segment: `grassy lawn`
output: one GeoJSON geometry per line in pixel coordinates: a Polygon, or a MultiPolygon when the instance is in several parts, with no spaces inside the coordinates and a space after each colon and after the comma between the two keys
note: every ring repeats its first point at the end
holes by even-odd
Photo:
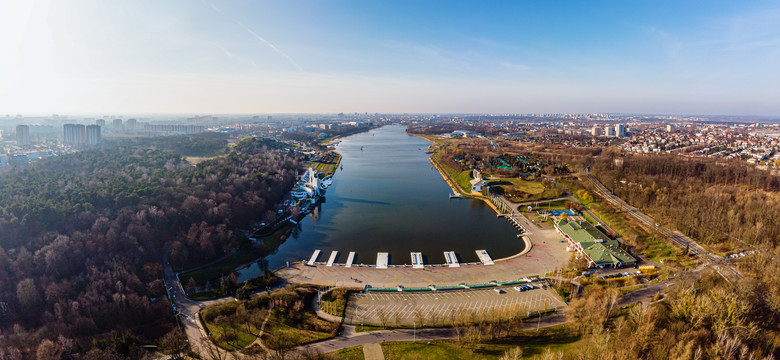
{"type": "Polygon", "coordinates": [[[330,358],[350,360],[364,360],[363,350],[363,346],[354,346],[356,347],[351,347],[332,352],[327,354],[330,358]]]}
{"type": "Polygon", "coordinates": [[[386,359],[498,359],[506,351],[518,345],[523,351],[523,358],[531,358],[543,354],[548,348],[554,351],[567,351],[583,345],[584,341],[565,325],[539,330],[539,332],[527,331],[519,336],[494,340],[476,344],[469,344],[459,343],[455,340],[432,341],[429,346],[427,341],[409,342],[390,342],[382,343],[383,352],[386,359]]]}
{"type": "Polygon", "coordinates": [[[269,293],[265,293],[245,300],[223,303],[206,307],[200,311],[200,315],[217,344],[223,348],[232,350],[244,348],[254,341],[263,322],[266,321],[262,340],[267,347],[276,349],[334,337],[340,324],[328,322],[317,317],[310,305],[316,293],[316,288],[308,286],[289,286],[269,293]],[[269,304],[275,304],[270,311],[269,304]]]}
{"type": "Polygon", "coordinates": [[[545,189],[544,185],[540,182],[536,181],[528,181],[518,178],[500,178],[488,181],[488,185],[498,186],[502,188],[505,194],[510,194],[519,191],[534,195],[543,193],[545,189]]]}
{"type": "Polygon", "coordinates": [[[318,161],[311,164],[315,171],[325,173],[325,176],[331,175],[335,172],[338,165],[341,159],[341,155],[337,153],[333,152],[325,155],[325,161],[321,162],[318,161]]]}
{"type": "Polygon", "coordinates": [[[217,342],[220,347],[231,350],[236,350],[244,348],[256,340],[256,334],[259,334],[259,330],[250,324],[248,332],[246,326],[239,324],[232,324],[224,326],[220,326],[213,321],[211,322],[206,322],[206,328],[210,331],[211,335],[217,342]]]}
{"type": "Polygon", "coordinates": [[[543,202],[541,201],[535,206],[534,211],[538,209],[543,210],[566,210],[565,207],[566,203],[572,201],[567,199],[560,200],[543,202]]]}
{"type": "Polygon", "coordinates": [[[262,339],[266,345],[272,348],[276,348],[278,344],[291,344],[296,345],[303,344],[334,337],[339,325],[320,319],[312,312],[304,312],[301,324],[291,323],[278,316],[272,316],[266,325],[262,339]]]}
{"type": "Polygon", "coordinates": [[[378,330],[383,330],[388,329],[380,326],[365,325],[363,326],[360,325],[356,326],[356,332],[366,332],[378,330]]]}
{"type": "MultiPolygon", "coordinates": [[[[466,194],[470,194],[471,186],[472,185],[468,182],[473,179],[472,174],[472,170],[459,171],[451,168],[444,164],[439,161],[439,164],[461,188],[466,194]]],[[[438,161],[438,154],[434,154],[435,159],[438,161]]]]}

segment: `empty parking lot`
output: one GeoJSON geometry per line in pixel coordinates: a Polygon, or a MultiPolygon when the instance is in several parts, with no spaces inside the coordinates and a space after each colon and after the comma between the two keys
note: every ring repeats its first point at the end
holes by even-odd
{"type": "Polygon", "coordinates": [[[345,323],[384,326],[408,326],[424,324],[431,326],[449,325],[459,317],[473,318],[493,314],[500,314],[507,317],[517,314],[523,316],[531,312],[564,307],[564,303],[555,291],[541,288],[520,292],[510,287],[501,287],[503,293],[499,294],[492,289],[415,293],[367,293],[353,294],[350,298],[345,315],[345,323]]]}

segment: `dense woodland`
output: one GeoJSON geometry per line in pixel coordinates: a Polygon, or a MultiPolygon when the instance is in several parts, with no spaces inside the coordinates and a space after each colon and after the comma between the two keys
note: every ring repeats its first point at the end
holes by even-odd
{"type": "Polygon", "coordinates": [[[45,343],[62,351],[85,352],[94,346],[100,351],[118,352],[129,356],[133,346],[116,345],[149,343],[174,326],[162,279],[162,258],[168,252],[174,266],[186,267],[214,259],[237,244],[241,231],[256,221],[272,216],[274,208],[293,183],[303,160],[275,141],[252,138],[244,139],[227,154],[192,166],[181,155],[226,153],[224,140],[203,137],[177,137],[125,141],[114,146],[52,158],[2,176],[0,190],[0,332],[0,357],[16,358],[20,353],[32,359],[42,339],[53,339],[45,343]]]}
{"type": "Polygon", "coordinates": [[[672,155],[635,155],[623,156],[611,151],[596,159],[591,168],[593,174],[617,195],[634,206],[642,209],[657,220],[677,229],[699,241],[711,245],[715,251],[727,251],[731,248],[739,248],[766,243],[776,245],[780,239],[780,195],[780,177],[737,160],[702,158],[691,158],[672,155]]]}

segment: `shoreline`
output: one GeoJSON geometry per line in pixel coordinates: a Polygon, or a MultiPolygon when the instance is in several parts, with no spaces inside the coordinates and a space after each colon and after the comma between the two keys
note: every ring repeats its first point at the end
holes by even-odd
{"type": "MultiPolygon", "coordinates": [[[[429,161],[437,170],[454,193],[458,193],[471,199],[475,199],[483,201],[485,203],[499,215],[502,214],[496,205],[483,196],[474,196],[469,194],[465,194],[459,190],[459,185],[454,182],[449,174],[438,163],[433,157],[435,152],[429,155],[429,161]]],[[[492,260],[495,262],[510,260],[527,254],[533,247],[533,242],[526,236],[521,236],[524,242],[524,249],[519,253],[506,257],[492,260]]],[[[406,132],[406,134],[420,138],[432,143],[435,144],[434,142],[420,135],[406,132]]]]}

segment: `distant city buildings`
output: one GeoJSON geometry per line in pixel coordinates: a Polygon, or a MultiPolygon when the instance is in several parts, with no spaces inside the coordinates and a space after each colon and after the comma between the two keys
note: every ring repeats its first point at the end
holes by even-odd
{"type": "Polygon", "coordinates": [[[137,125],[137,120],[133,118],[129,119],[128,118],[126,125],[126,129],[131,130],[132,130],[136,129],[137,125]]]}
{"type": "Polygon", "coordinates": [[[79,146],[85,144],[86,140],[86,130],[84,125],[80,124],[64,124],[64,140],[65,144],[79,146]]]}
{"type": "Polygon", "coordinates": [[[144,130],[150,132],[159,133],[163,135],[190,134],[201,133],[206,131],[206,127],[201,125],[164,125],[144,124],[144,130]]]}
{"type": "Polygon", "coordinates": [[[113,122],[113,127],[115,130],[119,130],[123,129],[122,119],[114,119],[113,122]]]}
{"type": "Polygon", "coordinates": [[[99,119],[97,120],[96,121],[96,125],[97,125],[101,127],[105,127],[106,123],[107,122],[103,119],[99,119]]]}
{"type": "Polygon", "coordinates": [[[17,145],[20,146],[28,146],[31,144],[30,137],[30,130],[28,126],[26,125],[17,125],[16,128],[16,133],[17,145]]]}
{"type": "Polygon", "coordinates": [[[616,136],[616,132],[615,128],[611,127],[606,127],[606,136],[608,136],[612,137],[616,136]]]}
{"type": "Polygon", "coordinates": [[[98,145],[101,141],[101,127],[97,125],[87,125],[86,128],[86,145],[98,145]]]}
{"type": "Polygon", "coordinates": [[[601,136],[602,134],[602,128],[596,125],[591,129],[591,132],[592,136],[601,136]]]}

